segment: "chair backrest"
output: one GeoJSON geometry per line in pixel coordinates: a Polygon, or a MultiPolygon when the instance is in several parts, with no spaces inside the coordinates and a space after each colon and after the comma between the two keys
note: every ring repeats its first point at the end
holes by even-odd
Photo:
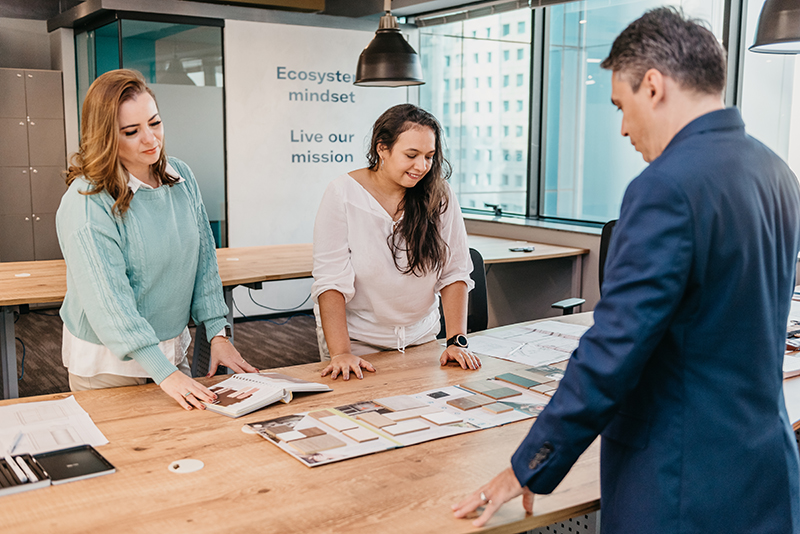
{"type": "MultiPolygon", "coordinates": [[[[194,347],[191,365],[191,373],[192,377],[204,377],[208,372],[211,359],[211,350],[204,325],[202,323],[196,326],[195,331],[194,347]]],[[[215,375],[227,374],[227,367],[219,365],[215,375]]]]}
{"type": "MultiPolygon", "coordinates": [[[[488,308],[486,284],[485,268],[483,259],[481,255],[476,249],[469,248],[470,256],[473,265],[473,269],[470,276],[476,286],[468,294],[467,323],[467,333],[485,330],[488,325],[488,308]]],[[[440,332],[437,338],[442,340],[446,335],[445,320],[443,310],[440,301],[440,332]]]]}
{"type": "Polygon", "coordinates": [[[485,330],[488,325],[488,309],[485,266],[480,252],[470,247],[469,251],[473,266],[473,269],[470,276],[475,284],[474,289],[469,293],[468,306],[467,329],[468,333],[485,330]]]}
{"type": "Polygon", "coordinates": [[[599,257],[599,286],[601,297],[602,295],[602,289],[606,259],[614,228],[617,220],[611,220],[603,226],[601,237],[599,257]]]}

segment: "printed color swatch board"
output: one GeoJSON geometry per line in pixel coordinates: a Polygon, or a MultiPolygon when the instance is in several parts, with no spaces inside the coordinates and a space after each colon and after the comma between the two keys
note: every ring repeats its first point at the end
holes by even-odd
{"type": "Polygon", "coordinates": [[[450,386],[415,394],[378,399],[311,412],[302,413],[249,424],[260,435],[309,467],[313,467],[347,459],[492,427],[532,418],[539,414],[548,401],[548,397],[519,386],[498,380],[486,380],[486,391],[503,390],[503,399],[497,400],[458,386],[450,386]]]}

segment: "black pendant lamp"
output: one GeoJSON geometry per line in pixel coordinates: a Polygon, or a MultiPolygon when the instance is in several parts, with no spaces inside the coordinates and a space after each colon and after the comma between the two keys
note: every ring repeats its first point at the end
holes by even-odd
{"type": "Polygon", "coordinates": [[[397,18],[391,14],[391,0],[384,0],[385,15],[381,17],[379,27],[374,38],[361,53],[357,64],[355,85],[362,86],[385,87],[393,87],[417,85],[424,84],[419,56],[406,40],[398,27],[397,18]]]}
{"type": "Polygon", "coordinates": [[[766,0],[761,12],[759,19],[755,42],[749,49],[754,52],[778,54],[795,54],[800,53],[800,2],[796,0],[766,0]]]}

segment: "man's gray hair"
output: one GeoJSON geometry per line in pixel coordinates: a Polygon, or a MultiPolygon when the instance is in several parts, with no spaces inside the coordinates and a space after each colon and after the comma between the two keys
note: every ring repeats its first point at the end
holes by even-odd
{"type": "Polygon", "coordinates": [[[721,94],[725,86],[726,76],[726,53],[711,31],[696,21],[685,17],[676,8],[662,7],[647,12],[631,24],[615,39],[608,57],[601,63],[601,67],[620,73],[631,86],[634,92],[638,91],[645,74],[649,69],[655,69],[679,83],[682,88],[709,94],[721,94]]]}

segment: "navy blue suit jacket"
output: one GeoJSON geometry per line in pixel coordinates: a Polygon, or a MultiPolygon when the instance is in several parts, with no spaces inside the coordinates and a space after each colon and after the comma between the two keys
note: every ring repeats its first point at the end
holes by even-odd
{"type": "Polygon", "coordinates": [[[513,457],[512,465],[518,480],[536,493],[551,493],[586,447],[601,433],[601,513],[603,533],[800,533],[800,472],[797,448],[785,408],[782,386],[782,364],[788,315],[800,242],[800,188],[794,175],[774,153],[746,134],[739,112],[732,108],[705,114],[687,125],[627,189],[608,256],[603,295],[594,312],[595,325],[586,333],[572,356],[560,386],[513,457]]]}

